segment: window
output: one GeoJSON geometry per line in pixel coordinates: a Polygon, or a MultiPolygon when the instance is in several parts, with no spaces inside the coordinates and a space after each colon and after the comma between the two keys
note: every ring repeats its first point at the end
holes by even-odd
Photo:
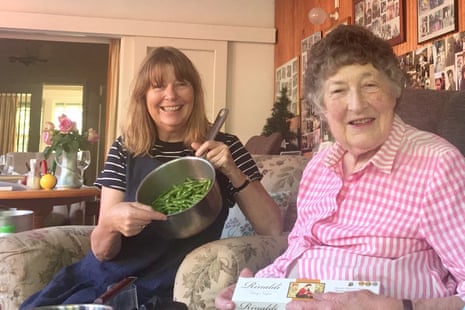
{"type": "MultiPolygon", "coordinates": [[[[65,113],[72,121],[76,122],[77,130],[82,133],[83,119],[83,101],[84,85],[47,85],[49,84],[43,86],[42,97],[42,116],[41,131],[46,121],[52,122],[56,128],[59,124],[58,121],[58,117],[65,113]]],[[[39,145],[39,150],[44,150],[46,146],[43,142],[41,137],[39,145]]]]}
{"type": "Polygon", "coordinates": [[[15,146],[15,151],[20,152],[26,152],[27,150],[29,138],[30,113],[31,107],[31,93],[18,93],[16,94],[18,101],[16,115],[15,146]]]}

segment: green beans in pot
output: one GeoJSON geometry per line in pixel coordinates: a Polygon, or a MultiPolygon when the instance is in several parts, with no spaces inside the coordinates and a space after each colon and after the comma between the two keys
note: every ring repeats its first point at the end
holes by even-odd
{"type": "Polygon", "coordinates": [[[187,178],[180,184],[174,185],[168,190],[159,195],[151,204],[153,209],[164,214],[169,215],[181,212],[191,207],[200,201],[205,196],[209,189],[212,181],[209,179],[197,179],[187,178]]]}

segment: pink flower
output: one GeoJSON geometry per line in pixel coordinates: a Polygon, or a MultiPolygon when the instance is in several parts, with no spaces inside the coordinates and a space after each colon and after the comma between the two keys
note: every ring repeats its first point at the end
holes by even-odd
{"type": "Polygon", "coordinates": [[[64,114],[58,117],[59,123],[58,129],[56,129],[53,123],[49,122],[45,123],[42,133],[42,138],[46,145],[44,152],[45,158],[48,158],[52,152],[56,152],[56,156],[59,157],[64,152],[76,152],[83,149],[87,146],[99,140],[99,135],[92,127],[84,133],[80,134],[75,123],[64,114]]]}
{"type": "Polygon", "coordinates": [[[76,130],[76,123],[72,121],[64,114],[63,114],[58,118],[59,120],[59,126],[60,132],[67,134],[68,133],[76,130]]]}
{"type": "Polygon", "coordinates": [[[89,128],[87,137],[87,141],[90,143],[94,143],[98,141],[99,140],[99,136],[97,132],[93,128],[89,128]]]}
{"type": "Polygon", "coordinates": [[[54,131],[55,126],[54,125],[52,122],[47,121],[44,126],[42,133],[42,137],[43,141],[46,145],[51,145],[52,143],[52,141],[51,141],[54,131]]]}

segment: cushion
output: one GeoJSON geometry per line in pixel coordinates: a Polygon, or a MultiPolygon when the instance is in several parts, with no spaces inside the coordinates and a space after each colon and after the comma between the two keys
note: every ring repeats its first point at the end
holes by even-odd
{"type": "Polygon", "coordinates": [[[275,132],[268,136],[253,136],[246,142],[245,147],[247,151],[251,154],[276,154],[274,155],[280,154],[281,149],[281,145],[283,140],[281,133],[275,132]]]}
{"type": "Polygon", "coordinates": [[[438,134],[453,144],[465,155],[465,122],[463,118],[465,114],[465,92],[459,92],[453,96],[445,106],[443,115],[439,124],[438,134]]]}
{"type": "Polygon", "coordinates": [[[443,109],[451,97],[457,93],[456,91],[441,91],[426,89],[417,89],[405,88],[403,92],[401,99],[396,111],[402,119],[405,122],[419,129],[429,131],[437,134],[440,121],[440,117],[443,113],[443,109]]]}
{"type": "Polygon", "coordinates": [[[304,170],[310,158],[305,156],[289,155],[271,156],[273,155],[253,155],[254,160],[255,160],[260,171],[263,175],[261,182],[267,191],[270,192],[289,191],[291,194],[289,200],[289,206],[284,217],[284,231],[291,231],[297,216],[296,207],[297,195],[301,177],[304,170]]]}
{"type": "MultiPolygon", "coordinates": [[[[236,203],[230,210],[223,229],[221,237],[222,239],[225,238],[245,236],[254,235],[255,233],[252,226],[236,203]]],[[[270,195],[275,201],[280,209],[282,218],[284,219],[288,206],[290,195],[290,191],[284,192],[270,193],[270,195]]]]}

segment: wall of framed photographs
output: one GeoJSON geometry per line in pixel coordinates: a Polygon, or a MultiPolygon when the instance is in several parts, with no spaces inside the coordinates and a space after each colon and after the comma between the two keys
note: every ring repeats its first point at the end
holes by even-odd
{"type": "Polygon", "coordinates": [[[438,89],[460,89],[462,77],[465,73],[465,39],[465,6],[461,0],[339,0],[339,20],[336,22],[328,20],[320,25],[313,25],[308,21],[307,14],[313,7],[321,7],[327,12],[334,12],[334,2],[317,0],[275,0],[275,24],[277,31],[277,40],[275,46],[275,68],[279,67],[295,57],[299,57],[300,79],[299,91],[300,113],[300,146],[303,152],[311,153],[315,146],[315,140],[319,135],[321,139],[324,128],[318,133],[313,133],[319,122],[314,123],[311,108],[305,100],[302,89],[303,72],[306,61],[302,46],[304,40],[311,37],[316,33],[321,33],[322,38],[330,30],[339,24],[347,20],[351,23],[362,23],[369,28],[382,32],[389,28],[391,36],[389,41],[408,77],[407,87],[420,87],[436,89],[436,81],[438,89]]]}
{"type": "MultiPolygon", "coordinates": [[[[300,101],[300,147],[303,152],[310,152],[317,146],[321,136],[320,132],[321,128],[321,122],[319,117],[314,113],[312,105],[303,98],[301,98],[300,101]]],[[[305,79],[306,64],[309,51],[314,44],[321,40],[322,36],[322,32],[318,31],[305,38],[302,39],[301,44],[301,86],[303,90],[303,82],[305,79]]]]}
{"type": "MultiPolygon", "coordinates": [[[[401,55],[414,50],[434,39],[438,39],[442,36],[455,32],[460,32],[465,31],[465,6],[462,0],[404,0],[403,13],[405,15],[404,32],[405,37],[403,42],[393,45],[393,48],[397,55],[401,55]],[[443,23],[442,26],[431,26],[426,41],[418,35],[419,27],[426,15],[428,24],[434,24],[435,21],[434,16],[438,16],[449,18],[452,12],[457,23],[455,31],[451,30],[447,23],[443,23]],[[452,9],[447,9],[452,5],[452,9]]],[[[307,15],[310,10],[315,7],[321,7],[327,12],[334,12],[334,1],[308,0],[275,0],[275,25],[277,32],[277,40],[275,46],[275,68],[279,67],[290,59],[300,55],[301,45],[301,40],[306,37],[318,31],[324,32],[334,26],[336,23],[329,20],[320,25],[313,25],[308,20],[307,15]]],[[[350,16],[354,24],[354,0],[339,0],[340,5],[339,12],[339,22],[350,16]]],[[[400,0],[378,0],[381,6],[385,2],[387,11],[389,2],[397,3],[400,0]]]]}
{"type": "Polygon", "coordinates": [[[457,30],[457,26],[458,20],[457,16],[458,0],[419,0],[417,7],[417,24],[418,42],[421,43],[429,40],[457,30]]]}
{"type": "Polygon", "coordinates": [[[299,60],[297,56],[293,58],[278,68],[276,69],[275,94],[275,101],[279,98],[282,88],[287,88],[287,96],[290,100],[291,104],[288,108],[290,112],[296,115],[299,114],[299,107],[298,103],[299,93],[299,60]]]}
{"type": "Polygon", "coordinates": [[[465,31],[450,34],[429,42],[416,50],[403,54],[399,56],[399,61],[407,76],[407,87],[418,88],[423,88],[441,90],[465,90],[465,68],[464,64],[465,44],[465,31]]]}

